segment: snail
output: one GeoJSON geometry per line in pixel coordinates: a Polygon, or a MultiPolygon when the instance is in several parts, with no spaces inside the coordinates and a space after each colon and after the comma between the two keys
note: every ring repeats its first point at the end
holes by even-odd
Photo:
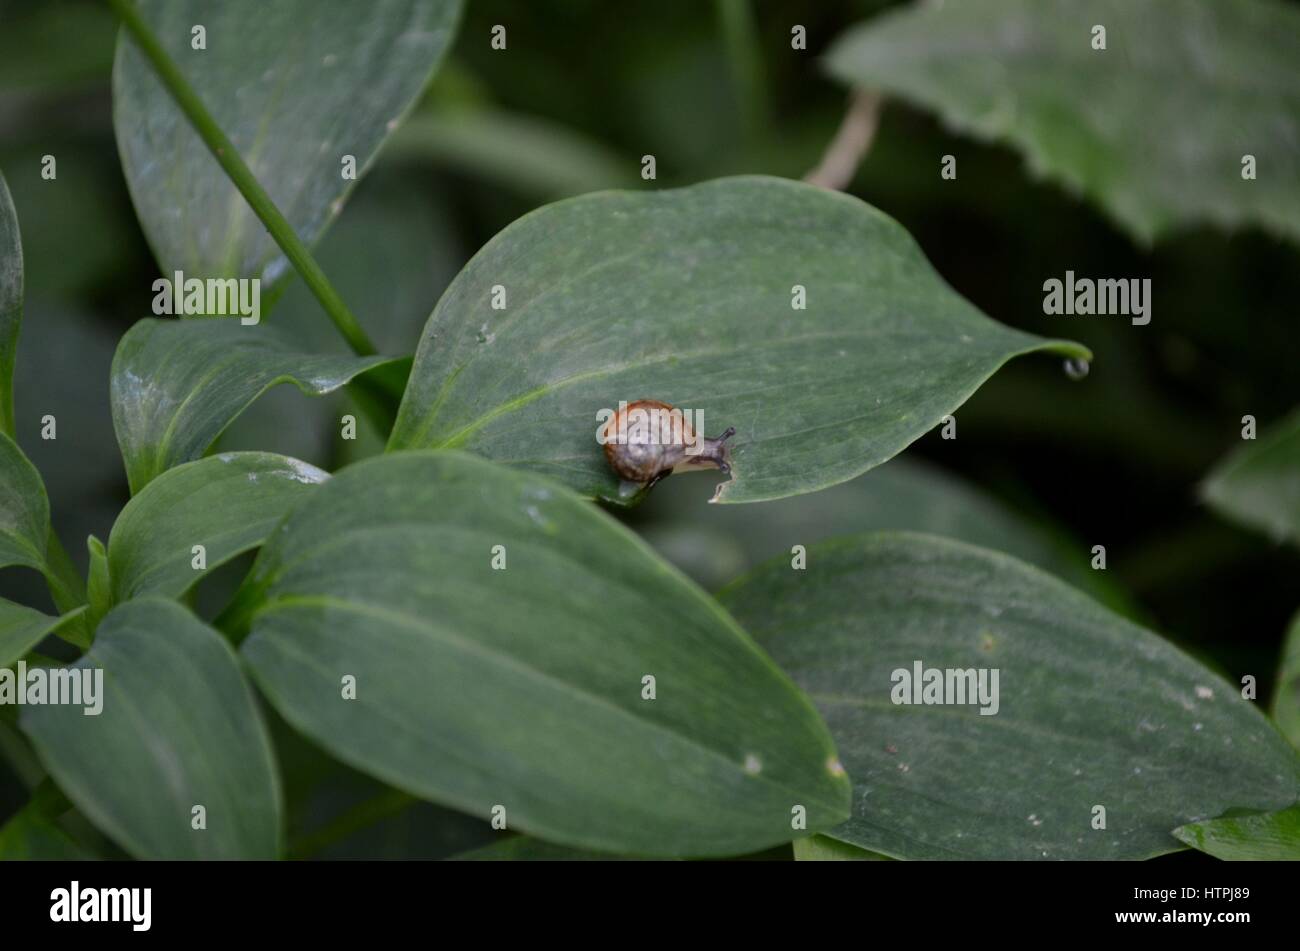
{"type": "Polygon", "coordinates": [[[638,400],[631,403],[622,403],[597,432],[597,440],[602,444],[610,468],[624,480],[647,489],[674,471],[683,467],[716,468],[726,475],[731,472],[729,450],[724,442],[735,434],[735,427],[728,427],[718,438],[699,437],[692,425],[692,413],[657,400],[638,400]]]}

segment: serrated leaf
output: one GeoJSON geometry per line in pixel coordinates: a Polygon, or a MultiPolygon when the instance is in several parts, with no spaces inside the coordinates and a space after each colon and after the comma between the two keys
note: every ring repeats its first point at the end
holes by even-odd
{"type": "Polygon", "coordinates": [[[1186,844],[1223,860],[1235,860],[1300,861],[1300,803],[1279,812],[1226,817],[1185,825],[1173,830],[1173,835],[1186,844]]]}
{"type": "Polygon", "coordinates": [[[258,547],[286,513],[329,475],[301,461],[269,452],[225,453],[170,469],[151,482],[127,504],[115,523],[108,543],[108,567],[114,604],[147,594],[178,598],[206,574],[240,554],[258,547]],[[203,545],[205,568],[193,568],[195,545],[203,545]]]}
{"type": "Polygon", "coordinates": [[[551,475],[584,494],[626,501],[597,441],[598,413],[638,399],[654,399],[704,413],[703,436],[734,426],[733,479],[721,487],[720,501],[759,501],[826,488],[882,463],[938,423],[1009,358],[1039,349],[1088,358],[1079,345],[1039,338],[992,322],[943,283],[902,226],[855,198],[787,180],[744,176],[656,193],[600,193],[545,206],[504,229],[469,263],[444,294],[426,327],[388,448],[462,448],[504,463],[551,475]],[[794,285],[806,288],[806,310],[792,309],[794,285]],[[492,308],[496,286],[505,289],[506,309],[492,308]]]}
{"type": "Polygon", "coordinates": [[[1252,222],[1293,239],[1300,237],[1300,85],[1293,65],[1300,15],[1287,5],[1259,0],[1148,0],[1139,4],[1123,0],[965,0],[959,3],[920,3],[884,14],[850,30],[826,54],[828,71],[844,82],[886,90],[937,112],[951,126],[982,139],[1008,143],[1025,154],[1033,172],[1055,179],[1094,201],[1143,242],[1202,220],[1229,228],[1252,222]],[[1257,179],[1243,180],[1243,156],[1255,157],[1257,179]],[[1093,49],[1094,26],[1106,28],[1106,50],[1093,49]]]}
{"type": "Polygon", "coordinates": [[[1264,432],[1258,440],[1246,441],[1213,469],[1201,487],[1201,495],[1210,506],[1232,521],[1267,534],[1276,541],[1300,545],[1300,409],[1264,432]]]}
{"type": "Polygon", "coordinates": [[[17,217],[4,175],[0,172],[0,431],[11,437],[15,436],[13,397],[13,382],[15,355],[22,317],[23,297],[23,256],[17,217]]]}
{"type": "Polygon", "coordinates": [[[201,457],[230,422],[270,386],[288,382],[307,395],[321,395],[334,391],[364,371],[391,362],[385,358],[324,355],[300,352],[285,335],[266,325],[245,326],[228,318],[194,318],[139,321],[123,336],[113,360],[111,390],[114,426],[133,495],[166,469],[201,457]]]}
{"type": "Polygon", "coordinates": [[[21,724],[56,783],[90,820],[134,857],[143,859],[182,858],[263,859],[278,856],[281,845],[280,791],[272,749],[251,690],[229,645],[216,633],[176,603],[148,597],[117,606],[100,623],[93,647],[70,668],[74,670],[103,670],[102,711],[97,715],[85,716],[81,705],[24,706],[21,724]],[[194,807],[205,808],[206,829],[192,828],[194,807]]]}
{"type": "Polygon", "coordinates": [[[413,452],[387,455],[344,468],[300,505],[263,548],[250,576],[251,632],[241,650],[262,691],[287,721],[339,758],[395,787],[486,819],[501,805],[508,827],[576,848],[657,856],[737,854],[792,839],[792,808],[805,806],[809,830],[828,827],[847,814],[848,788],[828,736],[809,703],[715,603],[612,519],[552,482],[458,453],[413,452]],[[646,676],[656,677],[656,700],[642,699],[646,676]],[[506,559],[504,571],[491,567],[497,555],[506,559]],[[351,677],[356,699],[343,698],[351,677]]]}
{"type": "Polygon", "coordinates": [[[1300,790],[1300,759],[1241,691],[1157,636],[1119,617],[1063,583],[1013,559],[953,541],[912,534],[878,534],[843,539],[809,548],[806,571],[792,571],[787,559],[773,562],[722,593],[719,599],[811,696],[829,723],[854,787],[854,817],[828,835],[896,858],[1144,858],[1177,849],[1171,828],[1237,807],[1273,810],[1291,804],[1300,790]],[[898,670],[913,675],[917,661],[927,670],[999,670],[996,703],[897,704],[895,690],[912,699],[898,670]],[[1093,829],[1097,806],[1105,808],[1105,827],[1093,829]]]}
{"type": "MultiPolygon", "coordinates": [[[[313,243],[340,209],[344,198],[425,87],[450,42],[461,7],[459,0],[374,0],[362,14],[345,0],[221,0],[142,0],[141,14],[270,197],[304,241],[313,243]],[[192,29],[204,26],[206,49],[192,48],[192,29]],[[356,177],[344,177],[343,158],[355,157],[356,177]]],[[[165,277],[177,269],[200,278],[231,276],[262,279],[268,286],[289,272],[289,265],[277,245],[223,172],[129,37],[120,37],[113,76],[114,123],[122,162],[138,215],[165,277]]]]}

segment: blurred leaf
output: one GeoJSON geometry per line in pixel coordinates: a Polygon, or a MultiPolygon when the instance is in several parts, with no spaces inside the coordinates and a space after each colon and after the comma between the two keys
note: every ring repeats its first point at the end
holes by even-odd
{"type": "Polygon", "coordinates": [[[1185,825],[1173,830],[1173,835],[1192,847],[1224,860],[1300,861],[1300,802],[1286,809],[1278,812],[1221,818],[1185,825]]]}
{"type": "MultiPolygon", "coordinates": [[[[358,179],[426,85],[452,37],[461,7],[459,0],[375,0],[360,16],[356,6],[339,0],[222,0],[144,0],[139,8],[165,48],[276,205],[307,244],[316,240],[339,210],[353,182],[343,177],[343,157],[354,156],[358,179]],[[206,27],[206,49],[191,48],[191,29],[196,23],[206,27]]],[[[274,283],[290,268],[277,245],[225,175],[132,42],[119,38],[113,86],[115,128],[126,176],[141,221],[164,275],[178,269],[200,277],[242,276],[274,283]]]]}
{"type": "Polygon", "coordinates": [[[240,554],[260,546],[283,516],[312,488],[328,478],[328,473],[294,459],[269,453],[247,452],[222,454],[169,469],[151,482],[126,505],[114,526],[108,544],[108,565],[114,604],[146,594],[178,598],[206,574],[240,554]],[[206,568],[199,571],[193,567],[193,545],[204,545],[206,568]]]}
{"type": "Polygon", "coordinates": [[[362,372],[387,362],[386,358],[319,355],[301,352],[280,332],[265,325],[245,326],[235,319],[234,318],[141,319],[122,338],[112,364],[111,399],[115,428],[133,495],[168,468],[201,457],[225,427],[264,391],[278,383],[291,382],[307,395],[321,395],[337,389],[362,372]]]}
{"type": "Polygon", "coordinates": [[[1271,714],[1278,727],[1294,746],[1300,749],[1300,611],[1291,620],[1282,651],[1282,657],[1273,696],[1271,714]]]}
{"type": "Polygon", "coordinates": [[[452,861],[605,861],[618,860],[623,857],[597,852],[580,850],[554,844],[534,837],[523,835],[507,835],[488,845],[452,856],[452,861]]]}
{"type": "Polygon", "coordinates": [[[814,835],[794,840],[793,845],[794,857],[796,861],[874,861],[887,860],[888,857],[862,849],[823,835],[814,835]]]}
{"type": "Polygon", "coordinates": [[[486,819],[501,804],[510,827],[574,847],[654,855],[736,854],[790,839],[792,806],[805,805],[809,829],[824,828],[847,815],[848,782],[836,771],[833,747],[809,703],[713,602],[608,517],[556,485],[461,454],[412,452],[383,456],[347,467],[303,502],[262,549],[247,586],[252,632],[241,650],[264,694],[291,724],[343,760],[398,788],[486,819]],[[657,700],[642,700],[643,676],[656,677],[657,700]],[[355,677],[356,700],[340,699],[347,677],[355,677]],[[492,570],[494,555],[507,557],[507,570],[492,570]]]}
{"type": "Polygon", "coordinates": [[[634,158],[617,155],[598,142],[546,119],[496,110],[455,109],[442,113],[426,112],[412,118],[397,132],[385,153],[386,159],[427,160],[517,191],[524,196],[550,200],[606,189],[636,187],[639,164],[634,158]]]}
{"type": "Polygon", "coordinates": [[[807,546],[838,535],[887,530],[905,530],[941,535],[1010,554],[1059,576],[1118,610],[1133,611],[1126,596],[1100,572],[1091,569],[1083,547],[1074,545],[1007,507],[994,497],[939,468],[904,455],[848,483],[798,497],[765,503],[758,516],[749,508],[703,505],[698,477],[672,478],[660,485],[636,512],[638,532],[661,554],[711,591],[778,554],[789,556],[794,545],[807,546]]]}
{"type": "Polygon", "coordinates": [[[1113,614],[1061,582],[1011,558],[948,540],[909,534],[879,534],[838,540],[809,549],[806,571],[793,571],[787,559],[776,560],[721,594],[721,601],[812,697],[828,721],[854,785],[854,817],[828,834],[836,839],[898,858],[1142,859],[1178,849],[1168,830],[1238,805],[1274,810],[1295,801],[1300,786],[1300,759],[1237,688],[1152,633],[1113,614]],[[928,669],[999,670],[995,715],[980,714],[993,705],[895,705],[899,669],[913,675],[916,662],[928,669]],[[1106,828],[1093,830],[1094,806],[1106,808],[1106,828]]]}
{"type": "Polygon", "coordinates": [[[70,614],[60,617],[51,616],[29,607],[0,598],[0,668],[8,667],[23,657],[39,643],[44,637],[72,620],[85,609],[80,608],[70,614]]]}
{"type": "Polygon", "coordinates": [[[21,326],[23,298],[23,257],[17,217],[4,176],[0,172],[0,431],[12,438],[16,438],[13,402],[13,377],[17,342],[21,326]]]}
{"type": "Polygon", "coordinates": [[[1276,541],[1300,545],[1300,409],[1267,431],[1263,438],[1245,442],[1214,468],[1201,487],[1202,497],[1219,513],[1237,523],[1266,533],[1276,541]]]}
{"type": "Polygon", "coordinates": [[[1285,5],[1261,0],[1148,0],[1142,4],[1123,0],[966,0],[960,3],[917,4],[879,16],[847,32],[826,55],[828,71],[844,82],[887,90],[938,112],[949,125],[982,139],[1008,143],[1024,152],[1034,174],[1053,178],[1094,201],[1142,242],[1202,220],[1227,228],[1253,222],[1294,240],[1300,235],[1300,87],[1295,69],[1295,37],[1300,31],[1300,14],[1285,5]],[[1256,157],[1258,180],[1242,180],[1244,155],[1256,157]],[[1105,26],[1107,49],[1092,49],[1094,25],[1105,26]]]}
{"type": "Polygon", "coordinates": [[[279,785],[269,738],[234,653],[221,637],[174,602],[149,598],[130,602],[113,609],[101,623],[92,649],[72,666],[73,671],[103,669],[103,708],[99,715],[85,716],[81,707],[68,705],[24,706],[21,725],[61,790],[102,830],[137,859],[218,858],[266,859],[277,856],[281,846],[279,785]],[[192,829],[192,809],[201,805],[206,811],[206,829],[192,829]]]}
{"type": "Polygon", "coordinates": [[[7,821],[0,829],[0,861],[67,861],[90,860],[95,857],[85,851],[54,823],[30,808],[24,808],[7,821]]]}
{"type": "Polygon", "coordinates": [[[561,202],[525,216],[498,235],[468,264],[446,292],[426,325],[389,448],[459,448],[554,476],[582,493],[626,501],[596,439],[599,410],[646,397],[703,412],[717,431],[734,424],[733,479],[720,488],[720,501],[757,501],[813,491],[847,480],[890,458],[941,420],[1012,356],[1041,350],[1088,357],[1078,345],[1031,336],[991,322],[944,284],[900,225],[854,198],[786,180],[737,177],[664,193],[606,193],[561,202]],[[807,310],[792,310],[792,286],[807,288],[807,310]],[[505,287],[508,308],[492,309],[493,285],[505,287]]]}

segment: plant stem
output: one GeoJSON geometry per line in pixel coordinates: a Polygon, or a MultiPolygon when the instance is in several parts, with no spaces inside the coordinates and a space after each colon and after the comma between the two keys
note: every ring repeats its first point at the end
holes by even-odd
{"type": "Polygon", "coordinates": [[[819,165],[805,176],[804,181],[833,190],[842,190],[850,184],[863,158],[869,150],[877,130],[882,100],[880,95],[873,91],[858,89],[851,94],[849,107],[835,136],[827,148],[819,165]]]}
{"type": "Polygon", "coordinates": [[[753,11],[748,0],[715,0],[715,6],[737,97],[741,109],[745,132],[752,140],[765,132],[768,118],[765,92],[764,69],[753,11]]]}
{"type": "Polygon", "coordinates": [[[377,350],[295,231],[267,194],[139,13],[132,0],[107,0],[136,44],[191,125],[312,291],[336,327],[357,355],[372,355],[377,350]]]}

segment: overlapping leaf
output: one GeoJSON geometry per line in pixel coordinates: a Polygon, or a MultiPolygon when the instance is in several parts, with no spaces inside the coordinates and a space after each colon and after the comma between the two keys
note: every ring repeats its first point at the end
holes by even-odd
{"type": "Polygon", "coordinates": [[[1300,409],[1265,431],[1259,440],[1245,442],[1214,469],[1201,487],[1201,495],[1212,507],[1235,522],[1266,533],[1274,539],[1300,545],[1300,409]]]}
{"type": "Polygon", "coordinates": [[[245,452],[223,454],[172,468],[151,482],[127,504],[112,529],[107,552],[113,602],[119,602],[148,593],[177,598],[207,573],[240,554],[259,546],[283,516],[314,487],[328,478],[327,473],[292,458],[269,453],[245,452]],[[194,546],[203,546],[203,567],[196,569],[194,546]]]}
{"type": "Polygon", "coordinates": [[[102,711],[90,717],[77,705],[26,706],[21,725],[60,788],[93,823],[136,858],[273,858],[281,849],[280,795],[273,753],[252,692],[231,649],[220,636],[176,603],[147,597],[116,607],[100,623],[93,648],[71,667],[72,671],[103,671],[102,711]]]}
{"type": "Polygon", "coordinates": [[[304,393],[316,396],[334,391],[364,371],[389,362],[385,358],[324,355],[300,352],[285,335],[266,325],[246,326],[228,318],[141,320],[123,336],[113,362],[111,388],[114,425],[133,495],[170,467],[200,458],[226,426],[263,392],[274,385],[290,381],[304,393]]]}
{"type": "Polygon", "coordinates": [[[1292,6],[1267,0],[1145,0],[1140,4],[1122,0],[964,0],[946,3],[919,3],[879,16],[847,32],[826,55],[829,72],[845,82],[887,90],[935,111],[950,125],[984,139],[1009,143],[1024,152],[1034,172],[1059,180],[1093,200],[1138,238],[1148,241],[1179,226],[1203,220],[1229,228],[1251,222],[1300,240],[1300,84],[1295,67],[1295,38],[1300,32],[1300,14],[1292,6]],[[1105,50],[1094,48],[1097,27],[1105,28],[1105,50]],[[1243,177],[1245,156],[1254,158],[1253,179],[1243,177]]]}
{"type": "MultiPolygon", "coordinates": [[[[142,0],[141,13],[214,118],[299,236],[311,244],[340,210],[342,200],[423,89],[450,42],[460,10],[460,0],[374,0],[362,11],[345,0],[221,0],[142,0]],[[344,156],[355,159],[355,176],[345,176],[344,156]],[[205,48],[193,48],[201,26],[205,48]]],[[[122,162],[139,217],[165,276],[178,269],[193,277],[234,276],[260,279],[269,285],[288,272],[288,261],[216,162],[132,42],[125,35],[119,40],[113,87],[115,125],[122,162]]]]}
{"type": "Polygon", "coordinates": [[[723,593],[720,600],[811,696],[827,720],[854,785],[854,816],[829,834],[852,845],[900,858],[1143,858],[1179,848],[1169,830],[1238,808],[1276,811],[1295,801],[1300,788],[1300,759],[1241,691],[1155,635],[1113,614],[1065,584],[1010,558],[952,541],[909,533],[856,536],[809,548],[806,570],[792,570],[788,559],[774,561],[723,593]],[[894,702],[928,698],[896,673],[914,675],[918,663],[952,684],[946,704],[894,702]],[[951,671],[986,671],[984,701],[966,693],[958,697],[951,671]]]}
{"type": "Polygon", "coordinates": [[[396,787],[487,819],[500,807],[508,828],[572,847],[646,855],[715,855],[747,852],[793,838],[802,806],[809,831],[833,825],[847,814],[848,786],[824,727],[808,702],[717,605],[610,518],[554,483],[458,453],[409,452],[383,456],[343,469],[302,503],[261,550],[245,596],[253,620],[241,652],[266,695],[288,721],[340,758],[396,787]]]}
{"type": "Polygon", "coordinates": [[[657,193],[603,193],[549,205],[506,228],[467,265],[442,298],[426,326],[389,448],[463,448],[504,463],[551,475],[582,493],[625,500],[596,440],[599,410],[614,410],[622,400],[657,399],[704,414],[697,427],[707,436],[734,425],[734,478],[719,491],[722,502],[772,499],[832,486],[887,460],[940,421],[1012,356],[1039,350],[1087,358],[1084,347],[1032,336],[992,322],[942,283],[902,226],[856,199],[787,180],[747,176],[657,193]]]}

